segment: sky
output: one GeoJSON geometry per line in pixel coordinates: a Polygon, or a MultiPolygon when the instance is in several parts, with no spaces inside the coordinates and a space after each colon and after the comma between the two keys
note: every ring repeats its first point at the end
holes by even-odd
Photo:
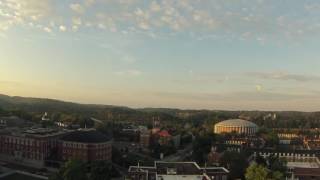
{"type": "Polygon", "coordinates": [[[314,0],[62,0],[0,0],[0,94],[19,96],[51,98],[84,103],[119,105],[133,107],[152,107],[192,109],[257,110],[283,110],[320,111],[320,0],[314,0]]]}

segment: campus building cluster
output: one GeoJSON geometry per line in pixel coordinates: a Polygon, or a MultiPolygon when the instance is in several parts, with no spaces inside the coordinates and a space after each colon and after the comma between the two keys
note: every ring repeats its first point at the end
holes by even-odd
{"type": "Polygon", "coordinates": [[[93,129],[66,130],[42,128],[31,129],[15,128],[7,128],[0,130],[0,156],[3,160],[24,162],[36,166],[44,166],[46,162],[51,160],[64,161],[71,159],[77,159],[85,161],[104,160],[111,160],[112,152],[111,138],[93,129]]]}

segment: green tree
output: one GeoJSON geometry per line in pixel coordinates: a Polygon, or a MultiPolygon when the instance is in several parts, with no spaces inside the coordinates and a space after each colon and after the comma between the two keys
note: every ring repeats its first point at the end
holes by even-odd
{"type": "Polygon", "coordinates": [[[61,173],[64,180],[88,180],[86,170],[86,164],[83,162],[79,160],[69,160],[62,169],[62,171],[61,173]]]}
{"type": "Polygon", "coordinates": [[[269,179],[274,180],[284,180],[285,179],[283,174],[281,172],[277,171],[271,173],[271,178],[269,179]]]}
{"type": "Polygon", "coordinates": [[[97,162],[92,162],[90,166],[90,180],[110,180],[113,174],[112,164],[107,162],[108,161],[95,161],[97,162]]]}
{"type": "Polygon", "coordinates": [[[268,178],[268,169],[265,167],[261,165],[259,165],[255,163],[254,163],[248,167],[245,174],[245,179],[248,180],[267,180],[268,178]]]}
{"type": "Polygon", "coordinates": [[[266,160],[265,159],[265,158],[258,154],[255,160],[258,165],[266,166],[267,164],[266,160]]]}
{"type": "Polygon", "coordinates": [[[276,133],[269,129],[263,128],[261,128],[258,133],[258,135],[262,137],[266,142],[266,146],[271,147],[273,147],[279,144],[279,139],[277,133],[276,133]]]}
{"type": "Polygon", "coordinates": [[[230,170],[230,174],[229,175],[230,179],[235,179],[239,178],[243,179],[244,177],[245,171],[248,166],[247,157],[242,151],[241,153],[234,151],[225,151],[225,152],[221,158],[220,159],[219,163],[223,166],[230,170]]]}
{"type": "Polygon", "coordinates": [[[214,141],[214,135],[210,134],[211,135],[198,136],[194,142],[193,145],[193,158],[194,158],[196,162],[200,163],[204,163],[207,159],[207,155],[210,151],[212,146],[212,142],[214,141]]]}
{"type": "Polygon", "coordinates": [[[267,159],[268,164],[268,168],[273,172],[276,172],[277,171],[283,174],[285,174],[287,171],[287,165],[286,167],[287,162],[274,155],[270,155],[267,159]]]}

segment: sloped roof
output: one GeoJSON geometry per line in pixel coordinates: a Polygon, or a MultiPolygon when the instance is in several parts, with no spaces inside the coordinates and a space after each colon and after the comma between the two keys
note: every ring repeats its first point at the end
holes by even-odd
{"type": "Polygon", "coordinates": [[[157,134],[160,136],[163,137],[170,137],[171,136],[168,131],[164,130],[163,130],[157,134]]]}

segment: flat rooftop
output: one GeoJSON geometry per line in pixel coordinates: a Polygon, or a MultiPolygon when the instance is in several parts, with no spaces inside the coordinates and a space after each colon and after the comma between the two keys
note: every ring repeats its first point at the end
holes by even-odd
{"type": "Polygon", "coordinates": [[[0,180],[48,180],[48,178],[44,176],[37,175],[25,172],[19,171],[11,171],[13,172],[3,173],[5,174],[0,174],[0,180]]]}
{"type": "Polygon", "coordinates": [[[0,134],[11,136],[21,137],[40,138],[56,136],[62,135],[66,133],[72,132],[72,130],[65,130],[49,128],[6,128],[1,130],[0,134]]]}
{"type": "Polygon", "coordinates": [[[204,176],[202,175],[158,175],[157,178],[159,180],[203,180],[204,176]]]}
{"type": "Polygon", "coordinates": [[[222,167],[209,167],[203,168],[205,167],[199,167],[198,163],[192,162],[166,162],[156,161],[154,166],[130,166],[129,168],[129,172],[135,172],[143,170],[143,171],[147,171],[150,173],[155,173],[158,175],[180,175],[184,176],[191,175],[202,175],[205,171],[208,175],[209,174],[229,173],[230,172],[226,169],[222,167]]]}
{"type": "Polygon", "coordinates": [[[298,168],[296,167],[301,168],[320,168],[320,165],[318,163],[314,162],[287,162],[287,167],[292,168],[298,168]]]}

